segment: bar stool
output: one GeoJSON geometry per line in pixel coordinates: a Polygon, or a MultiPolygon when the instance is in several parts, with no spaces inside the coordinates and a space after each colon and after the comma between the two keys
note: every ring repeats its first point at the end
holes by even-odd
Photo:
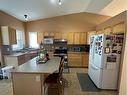
{"type": "MultiPolygon", "coordinates": [[[[48,95],[48,90],[49,88],[53,88],[57,89],[58,95],[63,95],[63,89],[64,89],[62,85],[62,75],[64,67],[64,58],[62,58],[59,66],[59,71],[60,72],[51,74],[45,79],[44,84],[44,95],[48,95]]],[[[55,95],[56,95],[56,94],[55,93],[55,95]]]]}

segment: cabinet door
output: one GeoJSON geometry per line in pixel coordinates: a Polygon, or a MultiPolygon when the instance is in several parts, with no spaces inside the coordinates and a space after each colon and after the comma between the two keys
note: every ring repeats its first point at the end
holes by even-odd
{"type": "Polygon", "coordinates": [[[54,37],[56,39],[61,39],[62,37],[62,33],[60,32],[55,32],[54,37]]]}
{"type": "Polygon", "coordinates": [[[62,32],[62,39],[68,39],[68,33],[66,32],[62,32]]]}
{"type": "Polygon", "coordinates": [[[74,33],[72,32],[68,32],[70,33],[66,33],[68,34],[68,39],[67,37],[68,43],[69,44],[73,44],[74,42],[74,33]]]}
{"type": "Polygon", "coordinates": [[[54,37],[55,33],[54,35],[54,32],[50,32],[49,35],[50,36],[54,37]]]}
{"type": "Polygon", "coordinates": [[[90,44],[90,38],[91,36],[96,34],[96,31],[91,31],[87,32],[87,44],[90,44]]]}
{"type": "Polygon", "coordinates": [[[89,58],[89,54],[82,54],[82,58],[83,64],[82,63],[83,67],[88,67],[89,58]]]}
{"type": "Polygon", "coordinates": [[[12,28],[8,27],[9,37],[9,41],[11,46],[12,45],[17,43],[16,36],[16,30],[12,28]]]}
{"type": "Polygon", "coordinates": [[[39,45],[41,42],[43,42],[44,34],[44,32],[37,32],[37,41],[39,45]]]}
{"type": "Polygon", "coordinates": [[[104,31],[102,30],[98,30],[100,31],[96,31],[96,34],[104,34],[104,31]]]}
{"type": "Polygon", "coordinates": [[[75,54],[68,54],[68,66],[77,67],[82,67],[82,56],[83,55],[79,54],[73,53],[75,54]]]}
{"type": "Polygon", "coordinates": [[[85,33],[80,33],[80,44],[87,44],[87,34],[85,33]]]}
{"type": "Polygon", "coordinates": [[[116,34],[120,33],[124,33],[125,29],[125,27],[124,23],[120,23],[114,26],[113,27],[113,33],[116,34]]]}
{"type": "Polygon", "coordinates": [[[18,56],[18,65],[21,65],[25,63],[25,53],[24,55],[18,56]]]}
{"type": "Polygon", "coordinates": [[[112,28],[110,27],[108,27],[104,29],[104,34],[111,34],[112,32],[112,28]]]}
{"type": "Polygon", "coordinates": [[[14,95],[42,95],[42,87],[41,89],[42,85],[41,76],[40,74],[19,74],[13,73],[12,76],[13,83],[13,87],[14,95]]]}
{"type": "Polygon", "coordinates": [[[74,33],[74,44],[80,44],[80,33],[74,33]]]}
{"type": "Polygon", "coordinates": [[[49,36],[49,32],[44,32],[44,36],[49,36]]]}

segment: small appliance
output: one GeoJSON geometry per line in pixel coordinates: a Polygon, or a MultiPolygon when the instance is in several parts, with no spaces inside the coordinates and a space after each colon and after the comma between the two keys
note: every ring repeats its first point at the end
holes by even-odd
{"type": "Polygon", "coordinates": [[[53,36],[44,36],[43,44],[53,44],[53,36]]]}

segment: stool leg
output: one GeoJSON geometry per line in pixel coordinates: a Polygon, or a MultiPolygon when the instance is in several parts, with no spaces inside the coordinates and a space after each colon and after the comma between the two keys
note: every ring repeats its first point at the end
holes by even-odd
{"type": "Polygon", "coordinates": [[[44,95],[48,95],[48,85],[45,84],[44,87],[44,95]]]}

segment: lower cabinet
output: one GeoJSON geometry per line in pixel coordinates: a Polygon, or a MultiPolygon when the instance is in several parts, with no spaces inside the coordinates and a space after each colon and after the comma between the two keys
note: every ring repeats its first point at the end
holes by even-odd
{"type": "Polygon", "coordinates": [[[28,61],[37,56],[37,53],[25,53],[27,54],[23,54],[18,56],[12,56],[14,55],[10,56],[12,55],[8,55],[6,56],[7,55],[4,56],[5,64],[6,66],[10,66],[10,65],[15,67],[23,64],[28,61]]]}
{"type": "Polygon", "coordinates": [[[81,67],[82,65],[82,55],[80,53],[76,53],[74,54],[68,54],[68,66],[69,66],[72,67],[70,66],[77,67],[81,67]]]}
{"type": "Polygon", "coordinates": [[[42,94],[43,92],[42,86],[43,84],[43,79],[44,81],[43,76],[44,75],[38,74],[24,74],[16,73],[12,73],[13,91],[14,95],[44,95],[42,94]]]}
{"type": "Polygon", "coordinates": [[[88,67],[88,58],[89,54],[85,53],[68,53],[68,66],[71,67],[88,67]]]}
{"type": "Polygon", "coordinates": [[[89,54],[82,54],[82,66],[84,67],[88,67],[89,59],[89,54]]]}

